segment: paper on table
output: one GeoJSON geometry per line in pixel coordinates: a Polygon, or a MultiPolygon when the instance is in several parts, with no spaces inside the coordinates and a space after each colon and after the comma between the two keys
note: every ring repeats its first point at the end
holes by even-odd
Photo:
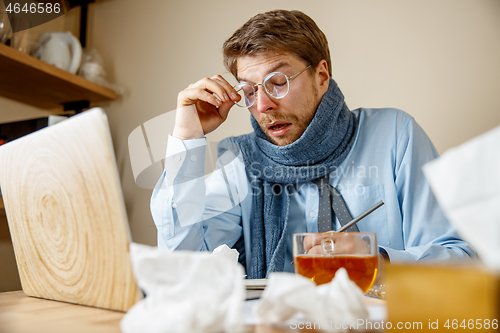
{"type": "Polygon", "coordinates": [[[358,319],[368,320],[368,312],[363,301],[363,293],[355,283],[350,280],[345,269],[341,268],[337,272],[334,279],[329,283],[318,286],[312,281],[298,274],[286,273],[271,273],[266,288],[261,296],[261,300],[255,311],[258,321],[263,324],[283,324],[299,315],[303,315],[309,320],[320,325],[327,324],[323,329],[336,332],[345,331],[345,323],[349,328],[349,323],[356,323],[358,319]]]}
{"type": "Polygon", "coordinates": [[[177,251],[172,252],[154,247],[132,243],[130,247],[131,258],[135,277],[140,289],[146,293],[146,297],[131,308],[123,318],[120,324],[121,331],[125,333],[196,332],[240,332],[243,328],[243,320],[241,310],[245,295],[242,277],[244,273],[243,267],[234,261],[234,253],[223,250],[227,255],[221,254],[213,255],[208,252],[177,251]]]}
{"type": "Polygon", "coordinates": [[[492,269],[500,270],[500,141],[500,126],[446,152],[442,157],[426,164],[423,169],[425,175],[428,180],[437,200],[450,222],[456,227],[457,231],[462,238],[476,248],[482,261],[492,269]]]}

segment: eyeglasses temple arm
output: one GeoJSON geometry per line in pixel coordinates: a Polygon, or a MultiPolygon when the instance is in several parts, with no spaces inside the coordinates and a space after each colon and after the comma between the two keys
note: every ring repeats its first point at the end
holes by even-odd
{"type": "Polygon", "coordinates": [[[292,79],[300,74],[306,70],[313,65],[310,65],[308,66],[299,72],[289,77],[288,76],[288,80],[292,80],[292,79]]]}

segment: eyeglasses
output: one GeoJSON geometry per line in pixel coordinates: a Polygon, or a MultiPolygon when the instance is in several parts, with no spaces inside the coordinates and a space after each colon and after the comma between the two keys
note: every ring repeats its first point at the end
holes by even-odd
{"type": "Polygon", "coordinates": [[[288,76],[280,72],[273,72],[265,76],[262,84],[258,84],[252,85],[246,82],[242,82],[234,86],[234,88],[241,97],[240,102],[233,102],[238,106],[244,108],[248,108],[255,104],[257,96],[258,86],[262,86],[267,94],[271,97],[277,99],[282,99],[288,94],[289,90],[290,81],[310,67],[312,66],[310,65],[299,72],[291,76],[288,76]]]}

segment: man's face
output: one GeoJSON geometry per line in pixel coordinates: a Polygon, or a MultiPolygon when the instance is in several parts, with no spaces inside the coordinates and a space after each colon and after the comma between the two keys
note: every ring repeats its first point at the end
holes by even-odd
{"type": "MultiPolygon", "coordinates": [[[[263,87],[258,85],[257,98],[255,104],[249,110],[260,126],[262,130],[271,141],[277,145],[284,146],[293,143],[302,135],[313,118],[322,96],[319,96],[316,80],[310,76],[308,71],[305,71],[291,80],[288,94],[283,99],[276,99],[267,95],[263,87]]],[[[309,65],[302,60],[294,56],[285,54],[266,54],[264,55],[238,57],[237,63],[237,75],[240,82],[244,81],[253,85],[263,82],[264,77],[271,72],[281,72],[290,77],[299,72],[309,65]]]]}

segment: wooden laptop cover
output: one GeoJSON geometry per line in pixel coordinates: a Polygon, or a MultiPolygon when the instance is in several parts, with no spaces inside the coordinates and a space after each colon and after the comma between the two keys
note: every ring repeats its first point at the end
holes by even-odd
{"type": "Polygon", "coordinates": [[[116,310],[126,311],[139,300],[140,294],[133,276],[129,254],[130,235],[106,115],[101,109],[93,109],[52,126],[8,143],[0,147],[0,184],[23,290],[27,295],[116,310]]]}

